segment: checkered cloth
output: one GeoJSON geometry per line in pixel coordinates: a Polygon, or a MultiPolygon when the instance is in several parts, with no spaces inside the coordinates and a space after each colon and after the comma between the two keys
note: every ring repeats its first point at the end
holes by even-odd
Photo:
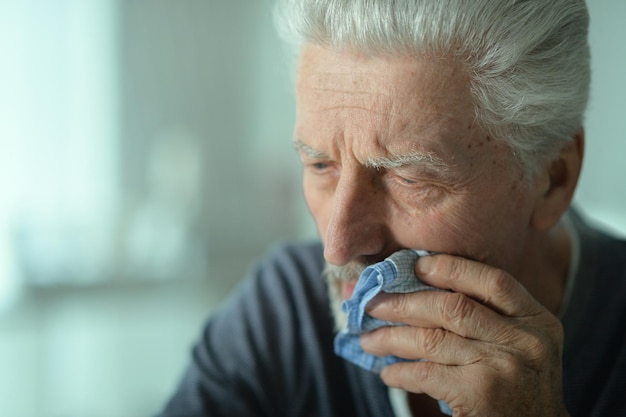
{"type": "MultiPolygon", "coordinates": [[[[334,341],[335,353],[353,363],[367,370],[378,373],[387,365],[408,360],[391,355],[382,357],[373,355],[363,351],[358,337],[363,333],[385,326],[400,326],[406,324],[381,320],[371,317],[365,310],[367,305],[379,292],[396,293],[407,293],[426,290],[441,290],[423,283],[416,278],[414,271],[415,263],[419,257],[429,255],[427,251],[406,249],[396,252],[383,261],[367,267],[360,276],[351,298],[343,302],[342,309],[348,315],[347,327],[337,334],[334,341]]],[[[440,401],[440,408],[445,414],[452,415],[450,408],[444,402],[440,401]]]]}

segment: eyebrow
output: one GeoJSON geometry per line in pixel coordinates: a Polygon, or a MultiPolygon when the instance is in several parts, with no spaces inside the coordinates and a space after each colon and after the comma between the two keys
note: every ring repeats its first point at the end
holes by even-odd
{"type": "Polygon", "coordinates": [[[296,150],[302,152],[307,156],[314,159],[329,159],[330,157],[329,155],[323,152],[314,149],[297,139],[293,140],[293,145],[296,150]]]}
{"type": "MultiPolygon", "coordinates": [[[[432,153],[414,152],[404,155],[394,155],[390,157],[382,157],[368,158],[364,163],[365,167],[380,169],[380,168],[389,169],[395,169],[413,165],[420,165],[440,173],[448,173],[450,166],[443,160],[432,153]]],[[[295,139],[293,142],[294,148],[312,159],[330,159],[329,155],[321,151],[312,148],[299,140],[295,139]]]]}
{"type": "Polygon", "coordinates": [[[365,161],[364,165],[371,168],[376,168],[395,169],[408,166],[416,165],[420,165],[445,174],[449,170],[449,166],[445,161],[431,153],[414,152],[406,155],[394,155],[390,157],[383,157],[369,158],[365,161]]]}

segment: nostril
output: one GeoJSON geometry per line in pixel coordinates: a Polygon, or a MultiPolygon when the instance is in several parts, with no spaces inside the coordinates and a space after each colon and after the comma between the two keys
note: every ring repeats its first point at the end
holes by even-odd
{"type": "Polygon", "coordinates": [[[348,227],[341,230],[335,228],[327,230],[326,237],[324,244],[324,255],[327,262],[337,265],[344,265],[356,260],[367,265],[375,263],[382,260],[391,253],[388,249],[388,240],[384,232],[385,228],[379,224],[378,227],[371,225],[368,227],[348,227]]]}
{"type": "Polygon", "coordinates": [[[374,255],[366,255],[362,257],[362,260],[363,264],[368,265],[366,266],[372,265],[381,261],[382,261],[389,256],[386,252],[381,252],[381,253],[374,255]]]}

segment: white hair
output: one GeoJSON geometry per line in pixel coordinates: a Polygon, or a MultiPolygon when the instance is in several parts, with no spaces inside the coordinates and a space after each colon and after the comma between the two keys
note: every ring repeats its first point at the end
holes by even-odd
{"type": "Polygon", "coordinates": [[[455,58],[462,61],[470,76],[476,120],[493,138],[507,141],[516,155],[526,175],[530,177],[548,160],[556,157],[563,146],[582,130],[583,118],[589,95],[590,61],[587,37],[589,18],[584,0],[278,0],[275,17],[282,37],[298,49],[306,42],[333,48],[347,47],[375,55],[401,53],[455,58]]]}

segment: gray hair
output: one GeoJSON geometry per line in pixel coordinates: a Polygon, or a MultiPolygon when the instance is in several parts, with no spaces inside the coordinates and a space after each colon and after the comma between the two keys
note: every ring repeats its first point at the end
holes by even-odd
{"type": "Polygon", "coordinates": [[[582,130],[583,118],[589,95],[590,61],[587,37],[589,18],[584,0],[278,0],[275,17],[282,37],[297,48],[308,42],[333,48],[347,47],[375,55],[396,53],[421,54],[436,57],[455,57],[463,62],[470,76],[476,121],[493,137],[508,142],[527,176],[531,178],[546,161],[556,157],[564,145],[582,130]]]}

